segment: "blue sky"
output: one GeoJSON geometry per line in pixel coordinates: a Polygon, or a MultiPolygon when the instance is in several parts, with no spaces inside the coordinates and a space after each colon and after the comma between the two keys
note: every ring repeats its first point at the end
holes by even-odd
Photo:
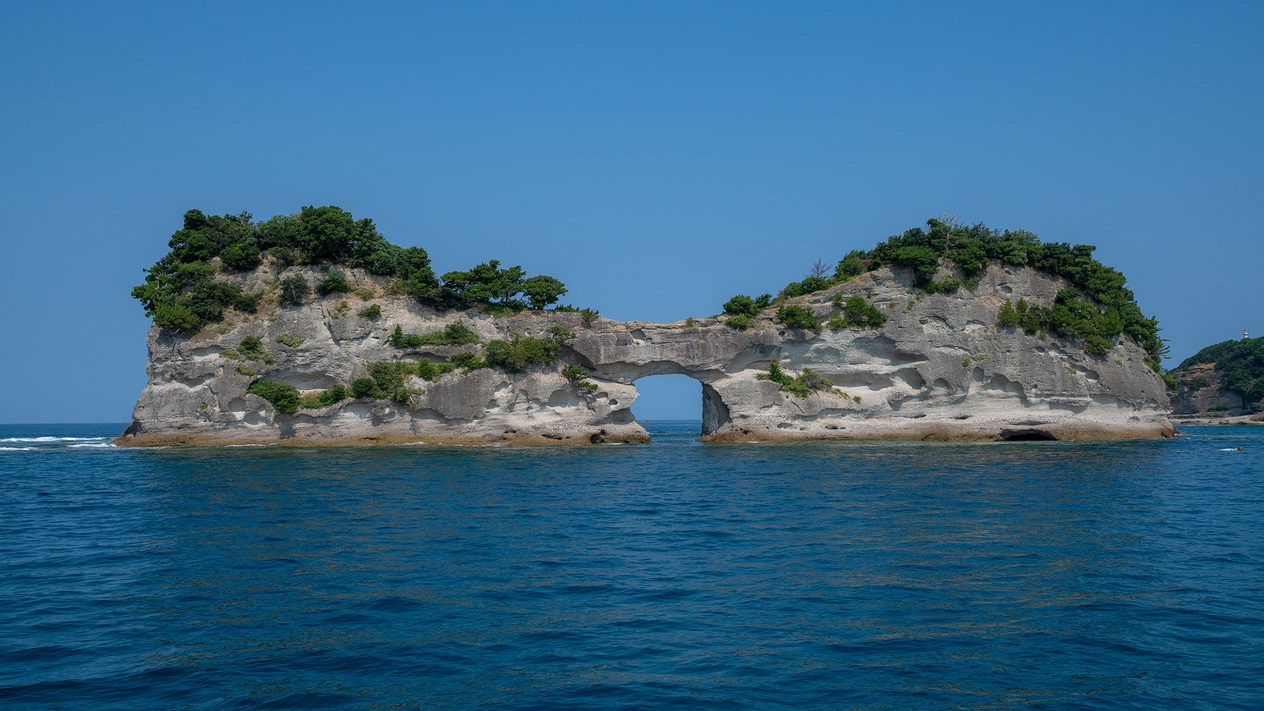
{"type": "MultiPolygon", "coordinates": [[[[3,259],[0,422],[126,421],[144,380],[146,318],[130,294],[189,208],[268,216],[331,203],[373,220],[390,240],[428,249],[440,273],[494,258],[566,281],[569,301],[620,319],[670,320],[712,314],[732,294],[771,291],[803,275],[817,257],[831,261],[945,212],[995,227],[1031,229],[1046,240],[1096,244],[1100,261],[1124,271],[1145,313],[1158,316],[1176,361],[1247,329],[1264,336],[1261,312],[1264,83],[1262,3],[724,2],[178,3],[0,3],[0,255],[3,259]]],[[[700,417],[698,386],[686,380],[644,381],[641,417],[700,417]]]]}

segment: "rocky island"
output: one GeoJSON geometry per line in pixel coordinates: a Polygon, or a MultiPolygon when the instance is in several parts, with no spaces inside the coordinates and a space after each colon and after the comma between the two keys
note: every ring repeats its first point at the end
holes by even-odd
{"type": "Polygon", "coordinates": [[[1169,373],[1169,394],[1173,409],[1173,419],[1186,424],[1264,424],[1264,354],[1264,338],[1251,338],[1245,332],[1242,339],[1226,341],[1206,347],[1183,361],[1169,373]]]}
{"type": "Polygon", "coordinates": [[[190,210],[165,256],[133,292],[154,320],[148,336],[148,379],[120,445],[495,443],[511,444],[645,442],[650,438],[631,413],[639,377],[681,373],[702,382],[702,438],[714,441],[832,439],[998,440],[1159,438],[1174,434],[1158,362],[1163,349],[1155,321],[1143,316],[1120,273],[1093,260],[1090,246],[1040,242],[1033,234],[954,225],[934,220],[865,251],[851,251],[833,268],[759,297],[734,296],[718,315],[670,323],[620,322],[557,303],[566,290],[560,281],[491,262],[437,276],[424,249],[391,245],[372,225],[335,207],[310,208],[256,224],[247,214],[211,216],[190,210]]]}

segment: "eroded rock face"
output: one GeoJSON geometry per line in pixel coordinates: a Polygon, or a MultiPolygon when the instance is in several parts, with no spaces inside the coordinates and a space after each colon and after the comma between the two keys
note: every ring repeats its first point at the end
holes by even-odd
{"type": "Polygon", "coordinates": [[[1172,374],[1177,381],[1177,389],[1169,394],[1174,414],[1181,415],[1203,413],[1210,411],[1220,411],[1232,413],[1247,412],[1246,402],[1240,394],[1223,388],[1225,379],[1223,373],[1218,370],[1215,363],[1204,363],[1193,365],[1176,371],[1172,374]]]}
{"type": "MultiPolygon", "coordinates": [[[[648,375],[680,373],[702,382],[703,437],[719,441],[849,438],[969,440],[1158,438],[1175,432],[1166,417],[1168,402],[1161,379],[1143,363],[1144,352],[1126,337],[1105,357],[1088,356],[1072,342],[1024,335],[1020,329],[996,327],[997,312],[1006,299],[1048,304],[1066,283],[1038,272],[992,265],[976,289],[938,296],[913,291],[909,274],[884,268],[824,291],[792,300],[827,315],[835,295],[865,294],[888,318],[881,330],[824,329],[818,333],[785,329],[766,310],[749,331],[735,331],[719,317],[669,324],[599,320],[584,328],[578,313],[532,312],[501,318],[471,311],[437,313],[398,295],[375,298],[382,316],[373,322],[357,315],[368,302],[347,294],[216,326],[189,340],[154,329],[149,333],[149,382],[135,406],[134,423],[118,442],[136,445],[240,443],[470,443],[643,442],[649,439],[629,410],[637,396],[633,382],[648,375]],[[564,343],[562,361],[580,364],[590,372],[597,390],[583,389],[560,374],[562,363],[515,375],[489,369],[448,373],[434,383],[412,377],[408,404],[361,398],[285,416],[246,388],[259,377],[314,391],[367,376],[366,361],[443,359],[478,346],[428,346],[404,351],[390,346],[387,338],[397,323],[408,333],[430,333],[459,320],[486,342],[518,334],[545,338],[556,325],[576,333],[564,343]],[[811,367],[835,387],[798,398],[763,378],[774,360],[790,375],[811,367]],[[260,338],[274,363],[225,357],[248,335],[260,338]],[[297,348],[276,342],[283,333],[303,339],[297,348]]],[[[352,269],[347,277],[382,292],[384,284],[352,269]]],[[[258,273],[242,277],[247,282],[271,276],[258,273]]]]}

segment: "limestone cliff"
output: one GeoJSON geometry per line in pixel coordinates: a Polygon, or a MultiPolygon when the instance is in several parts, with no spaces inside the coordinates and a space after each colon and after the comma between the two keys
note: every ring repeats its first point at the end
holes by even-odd
{"type": "MultiPolygon", "coordinates": [[[[992,262],[974,288],[933,295],[913,288],[913,272],[888,265],[789,303],[806,305],[823,316],[832,310],[835,296],[861,294],[887,317],[884,327],[873,329],[823,328],[818,332],[789,329],[776,322],[770,306],[744,331],[734,330],[720,316],[674,323],[620,322],[599,318],[586,327],[579,314],[541,310],[497,317],[482,311],[435,311],[401,295],[387,295],[387,280],[355,269],[342,271],[362,295],[335,294],[293,306],[271,306],[252,316],[236,314],[187,338],[154,326],[149,333],[149,382],[136,404],[133,425],[117,440],[122,445],[213,444],[645,442],[649,437],[632,416],[636,379],[655,374],[682,373],[702,382],[702,436],[719,441],[865,438],[959,440],[1156,438],[1173,434],[1163,382],[1144,362],[1146,353],[1128,337],[1119,337],[1105,356],[1091,356],[1069,340],[1028,335],[1018,328],[997,326],[997,313],[1007,299],[1050,304],[1066,282],[1038,271],[992,262]],[[461,352],[479,353],[480,345],[392,347],[389,336],[397,325],[410,334],[434,333],[460,321],[484,343],[517,335],[562,340],[560,361],[515,374],[492,368],[456,369],[430,381],[409,375],[405,402],[364,396],[285,414],[247,388],[262,377],[310,393],[367,377],[367,362],[446,360],[461,352]],[[791,376],[814,370],[826,387],[799,397],[766,377],[774,361],[791,376]],[[594,389],[561,374],[565,364],[577,364],[587,371],[594,389]],[[238,344],[253,335],[268,352],[248,357],[238,344]],[[381,314],[360,315],[373,303],[381,314]]],[[[265,290],[282,276],[312,273],[310,266],[271,271],[268,265],[232,277],[247,290],[265,290]]]]}

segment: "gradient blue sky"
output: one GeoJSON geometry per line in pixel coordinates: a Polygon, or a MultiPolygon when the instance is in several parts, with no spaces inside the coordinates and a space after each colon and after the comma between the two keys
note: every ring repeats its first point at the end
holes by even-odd
{"type": "MultiPolygon", "coordinates": [[[[565,280],[571,301],[619,319],[669,320],[712,314],[733,293],[775,291],[821,258],[831,261],[944,212],[997,227],[1032,229],[1045,240],[1096,244],[1100,260],[1125,272],[1145,313],[1158,316],[1176,361],[1249,328],[1264,336],[1260,294],[1264,265],[1260,210],[1264,175],[1264,4],[1256,2],[883,2],[640,2],[262,3],[0,3],[0,254],[3,258],[0,422],[126,421],[144,381],[146,317],[129,295],[190,208],[268,217],[307,205],[336,204],[375,223],[396,244],[425,246],[441,273],[493,258],[565,280]]],[[[643,380],[642,417],[700,418],[699,388],[684,378],[643,380]]]]}

